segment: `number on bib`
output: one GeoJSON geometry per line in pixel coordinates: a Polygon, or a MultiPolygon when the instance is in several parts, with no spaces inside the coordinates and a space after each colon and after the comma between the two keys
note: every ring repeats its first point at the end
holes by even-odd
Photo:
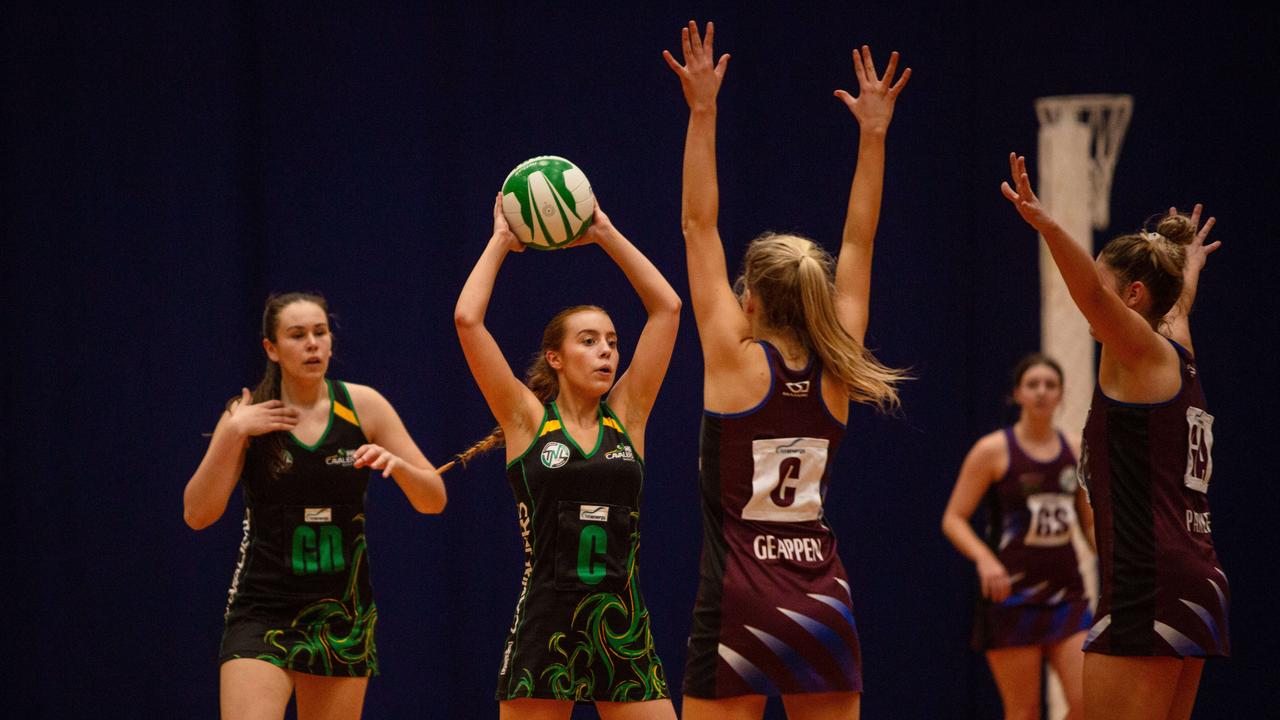
{"type": "Polygon", "coordinates": [[[1212,471],[1211,451],[1213,440],[1212,426],[1214,418],[1204,410],[1193,407],[1187,407],[1188,435],[1188,452],[1186,468],[1184,476],[1184,485],[1193,490],[1206,494],[1212,471]]]}
{"type": "Polygon", "coordinates": [[[1030,523],[1024,542],[1026,546],[1043,547],[1054,547],[1064,545],[1070,541],[1071,530],[1076,521],[1075,510],[1073,504],[1073,496],[1060,493],[1040,493],[1027,496],[1027,502],[1030,513],[1030,523]]]}
{"type": "Polygon", "coordinates": [[[818,519],[821,514],[821,481],[824,476],[828,457],[829,440],[820,438],[778,438],[755,440],[752,444],[754,466],[752,484],[752,496],[741,512],[744,520],[783,522],[804,522],[818,519]]]}

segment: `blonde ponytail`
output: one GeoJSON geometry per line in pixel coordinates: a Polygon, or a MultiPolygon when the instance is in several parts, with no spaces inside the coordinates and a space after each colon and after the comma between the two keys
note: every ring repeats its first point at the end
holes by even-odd
{"type": "Polygon", "coordinates": [[[830,254],[809,239],[797,236],[768,233],[754,240],[748,248],[743,282],[761,298],[766,326],[795,332],[806,348],[818,355],[827,371],[844,386],[851,401],[874,405],[883,413],[901,406],[897,385],[911,376],[904,371],[886,366],[846,331],[840,322],[835,306],[834,261],[830,254]]]}

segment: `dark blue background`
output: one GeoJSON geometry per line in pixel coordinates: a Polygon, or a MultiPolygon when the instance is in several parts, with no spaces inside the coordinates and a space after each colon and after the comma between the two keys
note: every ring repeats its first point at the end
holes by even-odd
{"type": "MultiPolygon", "coordinates": [[[[269,290],[321,289],[339,316],[333,376],[373,385],[391,399],[428,457],[442,462],[493,425],[459,353],[450,317],[455,296],[489,233],[492,196],[509,168],[532,154],[559,153],[581,164],[615,223],[686,293],[679,211],[680,158],[687,114],[677,82],[660,58],[690,16],[717,20],[719,48],[734,55],[720,101],[721,228],[734,268],[748,239],[766,228],[803,232],[834,246],[841,224],[855,152],[856,125],[831,90],[854,85],[848,49],[867,41],[882,59],[895,48],[916,71],[891,128],[883,216],[878,237],[869,342],[887,363],[915,368],[899,419],[856,410],[826,506],[850,572],[864,646],[867,717],[998,718],[998,700],[983,661],[967,649],[973,571],[940,536],[938,520],[964,450],[1005,418],[1001,399],[1009,366],[1039,341],[1036,239],[997,193],[1009,149],[1035,155],[1037,96],[1086,92],[1131,92],[1136,108],[1115,176],[1110,236],[1169,206],[1205,202],[1225,248],[1211,259],[1192,324],[1215,425],[1214,536],[1233,585],[1233,659],[1208,664],[1197,718],[1255,717],[1274,704],[1275,663],[1275,479],[1270,412],[1277,406],[1275,291],[1278,96],[1277,11],[1234,11],[1227,2],[1184,13],[1166,4],[834,4],[751,6],[700,2],[607,9],[596,3],[336,6],[203,3],[75,10],[25,1],[7,5],[3,19],[3,384],[7,706],[33,717],[216,717],[220,618],[240,536],[238,496],[219,524],[197,535],[181,521],[181,493],[225,401],[262,373],[256,323],[269,290]]],[[[369,717],[493,717],[493,685],[522,570],[511,499],[497,454],[448,476],[450,504],[442,517],[417,516],[391,482],[373,482],[368,498],[383,674],[369,686],[369,717]]],[[[702,362],[688,311],[649,434],[642,577],[671,686],[680,686],[700,541],[695,465],[702,362]]],[[[546,320],[565,304],[594,301],[611,309],[628,352],[642,320],[640,304],[599,250],[511,257],[493,299],[489,322],[515,367],[523,368],[546,320]]]]}

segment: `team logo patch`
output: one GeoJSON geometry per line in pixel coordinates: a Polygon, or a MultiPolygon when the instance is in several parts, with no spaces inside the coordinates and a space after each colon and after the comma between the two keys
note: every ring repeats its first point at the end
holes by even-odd
{"type": "Polygon", "coordinates": [[[615,449],[608,451],[605,455],[606,459],[611,460],[617,459],[635,462],[634,450],[628,445],[619,444],[615,449]]]}
{"type": "Polygon", "coordinates": [[[1072,466],[1068,466],[1063,468],[1059,476],[1059,486],[1064,493],[1074,493],[1079,485],[1076,468],[1072,466]]]}
{"type": "Polygon", "coordinates": [[[585,520],[603,522],[608,522],[609,506],[581,505],[579,512],[579,520],[585,520]]]}
{"type": "Polygon", "coordinates": [[[546,444],[541,451],[540,455],[540,459],[543,465],[550,469],[558,468],[566,464],[570,455],[570,450],[566,445],[553,441],[546,444]]]}
{"type": "Polygon", "coordinates": [[[810,380],[796,382],[785,382],[786,389],[782,395],[793,397],[807,397],[810,389],[810,380]]]}
{"type": "Polygon", "coordinates": [[[339,449],[336,453],[325,458],[325,464],[329,466],[335,466],[350,467],[354,465],[356,461],[354,455],[354,451],[345,449],[339,449]]]}
{"type": "Polygon", "coordinates": [[[304,522],[309,523],[328,523],[332,522],[332,509],[328,507],[323,508],[304,508],[304,522]]]}

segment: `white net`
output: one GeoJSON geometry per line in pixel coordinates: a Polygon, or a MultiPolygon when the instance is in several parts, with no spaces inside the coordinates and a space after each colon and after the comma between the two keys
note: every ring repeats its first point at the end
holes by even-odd
{"type": "MultiPolygon", "coordinates": [[[[1132,97],[1124,95],[1084,95],[1040,98],[1034,103],[1040,120],[1038,193],[1046,209],[1071,236],[1081,242],[1087,252],[1093,254],[1092,230],[1109,226],[1109,201],[1113,173],[1132,110],[1132,97]]],[[[1040,243],[1042,351],[1061,362],[1067,380],[1060,421],[1064,430],[1078,436],[1086,417],[1094,379],[1094,343],[1088,332],[1088,325],[1072,301],[1044,245],[1040,243]]]]}

